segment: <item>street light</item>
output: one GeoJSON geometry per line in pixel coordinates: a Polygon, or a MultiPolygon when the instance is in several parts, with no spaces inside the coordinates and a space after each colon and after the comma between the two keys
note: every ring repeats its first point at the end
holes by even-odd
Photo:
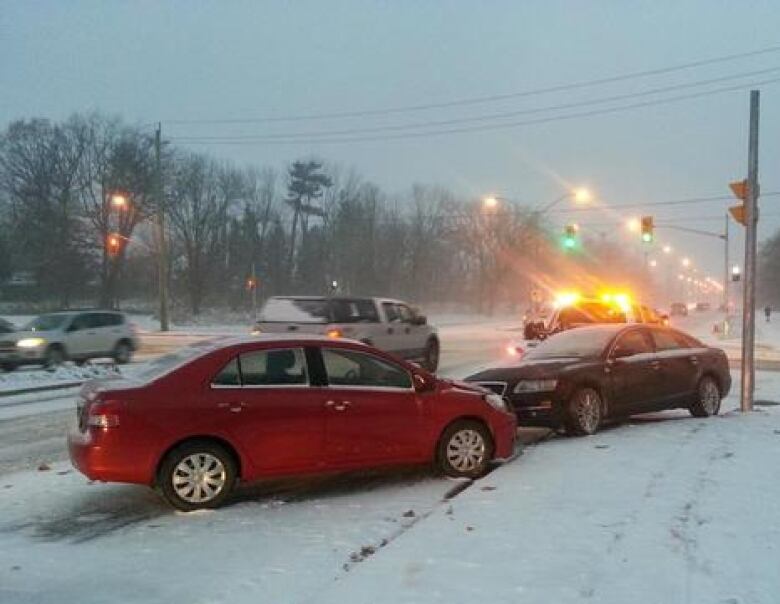
{"type": "Polygon", "coordinates": [[[127,198],[124,194],[116,193],[111,196],[111,203],[113,207],[119,210],[127,210],[129,206],[127,198]]]}
{"type": "Polygon", "coordinates": [[[585,204],[589,203],[592,199],[592,194],[588,189],[584,188],[579,188],[574,191],[573,197],[575,202],[581,204],[585,204]]]}
{"type": "Polygon", "coordinates": [[[499,201],[497,197],[493,195],[485,196],[482,201],[483,209],[490,211],[494,210],[498,207],[499,201]]]}
{"type": "Polygon", "coordinates": [[[666,245],[662,247],[664,254],[669,254],[672,252],[672,248],[670,245],[666,245]]]}
{"type": "Polygon", "coordinates": [[[690,267],[691,263],[690,259],[686,257],[683,257],[681,261],[682,266],[686,268],[690,267]]]}
{"type": "Polygon", "coordinates": [[[641,221],[637,218],[634,217],[629,219],[626,224],[629,231],[634,232],[639,232],[641,229],[641,221]]]}
{"type": "Polygon", "coordinates": [[[649,263],[650,267],[654,268],[658,265],[657,260],[653,259],[649,261],[649,263]]]}

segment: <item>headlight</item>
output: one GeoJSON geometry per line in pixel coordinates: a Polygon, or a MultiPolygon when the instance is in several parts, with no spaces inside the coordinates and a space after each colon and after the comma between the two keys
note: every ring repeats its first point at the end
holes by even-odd
{"type": "Polygon", "coordinates": [[[34,348],[42,346],[46,342],[45,339],[38,337],[32,338],[26,338],[22,339],[17,342],[16,346],[20,348],[34,348]]]}
{"type": "Polygon", "coordinates": [[[502,411],[507,412],[508,408],[504,398],[497,394],[488,394],[483,397],[486,402],[496,409],[502,411]]]}
{"type": "Polygon", "coordinates": [[[547,392],[555,390],[557,383],[557,379],[542,379],[540,380],[522,380],[518,382],[512,392],[518,394],[522,393],[547,392]]]}

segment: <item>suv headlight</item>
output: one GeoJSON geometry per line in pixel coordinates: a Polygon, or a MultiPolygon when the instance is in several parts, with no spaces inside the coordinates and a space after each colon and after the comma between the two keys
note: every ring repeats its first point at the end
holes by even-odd
{"type": "Polygon", "coordinates": [[[508,412],[509,410],[506,402],[503,397],[497,394],[488,394],[484,396],[484,400],[489,404],[496,409],[501,411],[508,412]]]}
{"type": "Polygon", "coordinates": [[[522,380],[517,383],[512,392],[518,394],[524,393],[545,392],[554,391],[557,385],[557,379],[541,379],[539,380],[522,380]]]}
{"type": "Polygon", "coordinates": [[[17,342],[16,346],[20,348],[36,348],[41,346],[46,343],[45,339],[38,337],[31,338],[23,338],[17,342]]]}

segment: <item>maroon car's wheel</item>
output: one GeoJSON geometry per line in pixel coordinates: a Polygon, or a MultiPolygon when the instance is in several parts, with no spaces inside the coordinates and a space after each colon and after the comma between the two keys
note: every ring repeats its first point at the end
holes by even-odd
{"type": "Polygon", "coordinates": [[[571,397],[567,406],[566,413],[566,429],[569,434],[574,435],[593,435],[599,428],[602,421],[602,411],[603,407],[601,398],[599,394],[594,388],[584,387],[576,390],[571,397]]]}
{"type": "Polygon", "coordinates": [[[494,447],[491,435],[485,425],[480,422],[472,420],[458,420],[449,426],[442,435],[437,448],[437,462],[442,472],[448,476],[455,477],[478,478],[485,473],[493,456],[494,447]]]}
{"type": "Polygon", "coordinates": [[[158,485],[167,501],[181,511],[190,511],[219,507],[229,495],[233,488],[236,478],[236,465],[232,455],[223,447],[216,443],[208,441],[192,441],[175,448],[166,457],[160,469],[158,485]]]}
{"type": "Polygon", "coordinates": [[[721,402],[721,396],[719,387],[716,381],[710,376],[704,376],[699,383],[695,397],[689,408],[690,413],[696,417],[707,417],[716,415],[719,413],[721,402]]]}

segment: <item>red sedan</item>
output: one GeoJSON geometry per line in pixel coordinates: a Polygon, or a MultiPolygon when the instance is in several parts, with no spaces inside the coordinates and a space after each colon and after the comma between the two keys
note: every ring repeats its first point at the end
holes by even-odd
{"type": "Polygon", "coordinates": [[[503,398],[474,386],[439,379],[421,369],[359,342],[312,337],[261,336],[256,338],[217,341],[192,346],[153,361],[133,379],[118,378],[95,381],[83,386],[78,407],[78,426],[68,436],[72,464],[90,479],[144,484],[158,488],[172,505],[185,511],[218,506],[228,497],[237,480],[251,481],[267,477],[434,461],[447,476],[476,477],[484,473],[491,459],[509,457],[513,451],[517,420],[507,409],[503,398]]]}

